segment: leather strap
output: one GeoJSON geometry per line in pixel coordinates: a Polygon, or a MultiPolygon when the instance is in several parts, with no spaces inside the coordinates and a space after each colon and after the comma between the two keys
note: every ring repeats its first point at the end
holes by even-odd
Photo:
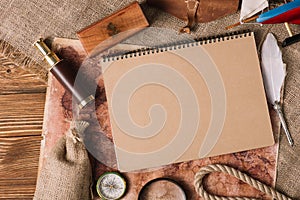
{"type": "Polygon", "coordinates": [[[187,16],[188,18],[187,25],[180,30],[180,32],[185,33],[190,33],[190,30],[194,25],[196,21],[196,16],[200,1],[201,0],[186,0],[185,2],[187,6],[187,16]]]}

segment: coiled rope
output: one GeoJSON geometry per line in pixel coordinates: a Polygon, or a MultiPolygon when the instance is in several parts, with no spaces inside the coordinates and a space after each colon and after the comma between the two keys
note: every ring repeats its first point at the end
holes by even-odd
{"type": "Polygon", "coordinates": [[[277,200],[292,200],[292,199],[280,193],[271,187],[270,187],[239,171],[233,168],[229,167],[225,165],[216,164],[214,165],[209,165],[200,169],[200,171],[196,173],[194,183],[195,188],[198,194],[206,200],[252,200],[256,198],[240,197],[225,197],[213,195],[209,193],[204,189],[203,184],[203,178],[207,175],[213,172],[219,172],[226,173],[237,178],[242,181],[246,183],[264,193],[270,197],[277,200]]]}

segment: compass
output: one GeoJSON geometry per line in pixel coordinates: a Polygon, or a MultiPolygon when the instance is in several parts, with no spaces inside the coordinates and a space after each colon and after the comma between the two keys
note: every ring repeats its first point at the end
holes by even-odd
{"type": "Polygon", "coordinates": [[[126,190],[126,184],[125,180],[119,173],[113,172],[106,172],[100,176],[97,182],[96,189],[98,194],[102,199],[107,200],[117,200],[121,198],[124,194],[126,190]]]}

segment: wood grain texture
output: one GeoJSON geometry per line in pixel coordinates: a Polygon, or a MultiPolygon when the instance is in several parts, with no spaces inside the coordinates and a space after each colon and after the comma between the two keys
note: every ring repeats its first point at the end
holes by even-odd
{"type": "Polygon", "coordinates": [[[22,59],[26,61],[26,58],[18,58],[18,54],[13,51],[11,46],[2,42],[0,58],[0,199],[32,199],[34,194],[38,170],[40,149],[42,136],[41,137],[43,119],[46,85],[38,76],[25,70],[13,61],[22,59]]]}
{"type": "Polygon", "coordinates": [[[28,200],[33,198],[34,190],[35,192],[36,177],[31,177],[33,178],[13,179],[0,179],[0,199],[7,199],[11,200],[16,199],[28,200]]]}
{"type": "Polygon", "coordinates": [[[18,137],[4,138],[0,138],[0,180],[7,179],[19,179],[31,177],[32,178],[36,177],[38,166],[39,157],[41,141],[42,137],[40,136],[31,136],[27,137],[18,137]]]}
{"type": "Polygon", "coordinates": [[[8,42],[0,39],[0,66],[9,67],[13,67],[15,68],[20,66],[25,69],[37,75],[34,76],[39,79],[43,82],[46,83],[48,73],[47,68],[43,67],[43,65],[47,63],[45,62],[38,63],[16,48],[14,47],[8,42]]]}
{"type": "Polygon", "coordinates": [[[95,51],[100,52],[118,43],[126,38],[131,36],[149,25],[147,20],[142,11],[138,3],[135,2],[121,10],[93,24],[78,32],[77,34],[83,46],[88,54],[90,54],[95,51]],[[107,39],[110,39],[106,42],[102,42],[107,39]]]}
{"type": "Polygon", "coordinates": [[[35,94],[24,94],[4,95],[0,95],[0,137],[24,136],[35,135],[41,135],[42,126],[43,122],[43,117],[45,97],[45,93],[35,94]]]}
{"type": "Polygon", "coordinates": [[[0,138],[0,199],[32,199],[35,189],[36,182],[37,178],[38,168],[40,149],[41,140],[41,136],[31,136],[27,137],[20,137],[0,138]]]}
{"type": "Polygon", "coordinates": [[[46,84],[39,78],[34,74],[28,72],[23,69],[22,68],[15,65],[13,63],[7,62],[6,65],[1,65],[0,68],[0,94],[4,94],[25,93],[44,93],[46,88],[46,84]]]}
{"type": "Polygon", "coordinates": [[[39,159],[43,118],[43,110],[45,98],[45,93],[36,93],[34,94],[22,94],[0,95],[0,174],[0,199],[32,199],[34,194],[38,170],[39,159]]]}

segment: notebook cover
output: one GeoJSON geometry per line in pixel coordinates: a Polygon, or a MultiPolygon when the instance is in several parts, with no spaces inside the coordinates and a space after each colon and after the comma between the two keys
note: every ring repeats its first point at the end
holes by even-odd
{"type": "Polygon", "coordinates": [[[274,145],[274,141],[258,57],[253,32],[239,35],[225,37],[218,41],[201,42],[171,47],[165,52],[156,52],[150,51],[143,54],[139,53],[133,55],[106,59],[102,65],[103,74],[113,135],[119,171],[131,171],[219,155],[274,145]]]}
{"type": "MultiPolygon", "coordinates": [[[[137,199],[137,196],[142,187],[149,181],[155,178],[162,177],[168,177],[173,179],[180,183],[184,188],[187,194],[188,199],[201,200],[194,189],[193,182],[195,173],[202,167],[211,164],[224,164],[238,169],[265,183],[274,187],[276,179],[276,171],[278,151],[278,143],[276,139],[276,144],[272,146],[238,153],[229,154],[185,162],[173,164],[154,169],[141,170],[136,172],[122,173],[127,181],[127,190],[123,199],[128,200],[137,199]]],[[[43,134],[44,140],[42,141],[41,150],[40,167],[42,167],[43,163],[47,158],[52,148],[60,137],[64,134],[69,127],[72,115],[71,97],[50,73],[48,84],[43,130],[43,134]]],[[[208,178],[205,184],[206,188],[212,193],[224,196],[241,196],[257,198],[267,198],[264,194],[252,188],[246,184],[236,179],[224,174],[218,173],[213,173],[208,178]]],[[[59,38],[54,40],[52,48],[57,52],[61,52],[65,59],[71,60],[79,67],[86,55],[84,50],[78,40],[60,39],[59,38]]],[[[103,131],[104,136],[112,141],[109,117],[103,82],[99,81],[99,95],[96,100],[96,114],[103,131]]],[[[95,192],[95,187],[97,179],[105,172],[110,171],[115,171],[118,169],[108,167],[93,159],[93,165],[94,199],[100,199],[95,192]]],[[[272,121],[273,131],[275,138],[278,139],[280,127],[280,123],[275,111],[270,106],[269,110],[272,121]]],[[[106,145],[100,141],[96,141],[95,149],[106,145]]],[[[89,132],[95,128],[91,125],[87,131],[89,132]]],[[[130,48],[126,45],[125,49],[130,48]]]]}

